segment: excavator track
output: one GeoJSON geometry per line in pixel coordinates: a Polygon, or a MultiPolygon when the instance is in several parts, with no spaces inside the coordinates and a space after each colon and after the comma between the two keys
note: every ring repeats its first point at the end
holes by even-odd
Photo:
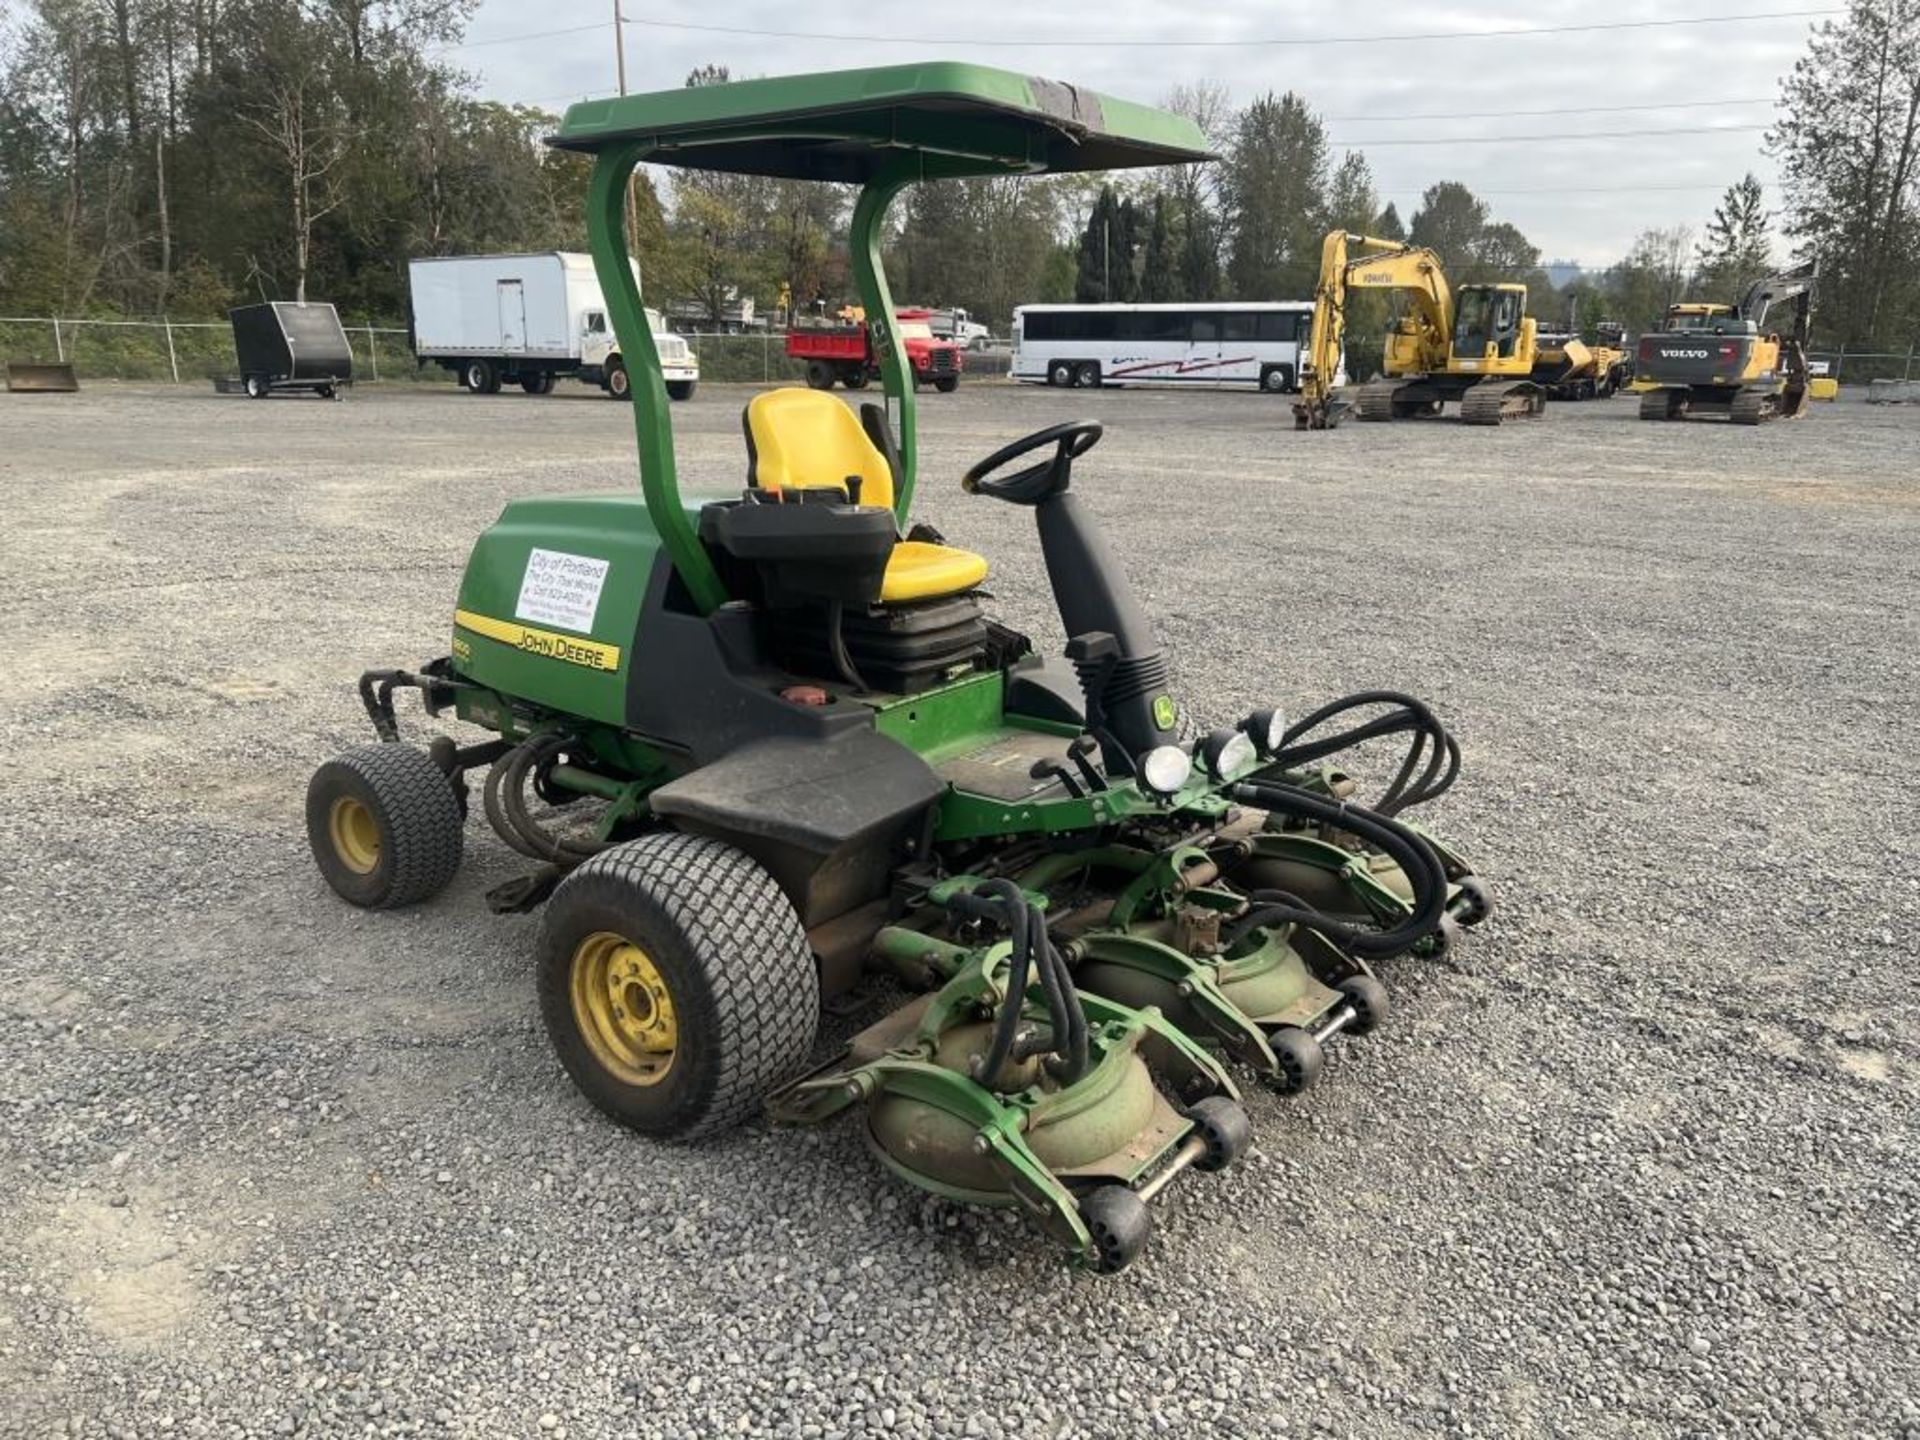
{"type": "Polygon", "coordinates": [[[1388,421],[1401,417],[1394,400],[1396,396],[1405,386],[1400,382],[1391,380],[1376,380],[1361,385],[1354,391],[1353,408],[1356,418],[1368,421],[1388,421]]]}
{"type": "Polygon", "coordinates": [[[1684,412],[1675,406],[1671,392],[1665,389],[1655,389],[1641,392],[1638,417],[1644,421],[1664,421],[1679,418],[1684,412]]]}
{"type": "Polygon", "coordinates": [[[1545,412],[1546,394],[1538,385],[1526,380],[1514,381],[1484,380],[1467,390],[1460,400],[1460,417],[1467,425],[1496,426],[1509,419],[1534,418],[1545,412]]]}
{"type": "Polygon", "coordinates": [[[1775,418],[1777,410],[1776,396],[1770,390],[1746,389],[1737,393],[1732,399],[1728,413],[1731,423],[1755,426],[1775,418]]]}

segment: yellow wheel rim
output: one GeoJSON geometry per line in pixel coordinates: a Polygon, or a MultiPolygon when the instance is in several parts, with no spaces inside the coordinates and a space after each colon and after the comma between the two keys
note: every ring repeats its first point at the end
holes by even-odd
{"type": "Polygon", "coordinates": [[[677,1044],[677,1022],[672,998],[659,969],[644,950],[618,934],[599,931],[581,940],[572,954],[569,989],[576,1026],[597,1063],[624,1084],[643,1086],[659,1083],[671,1067],[677,1044]]]}
{"type": "Polygon", "coordinates": [[[381,841],[378,823],[370,807],[353,796],[341,796],[333,802],[329,817],[329,830],[334,850],[342,863],[355,873],[363,875],[372,873],[381,858],[381,841]]]}

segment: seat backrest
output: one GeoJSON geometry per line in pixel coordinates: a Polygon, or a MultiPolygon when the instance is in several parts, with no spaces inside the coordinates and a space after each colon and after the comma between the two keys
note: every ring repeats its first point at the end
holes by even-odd
{"type": "Polygon", "coordinates": [[[849,476],[860,477],[859,503],[891,508],[894,498],[892,475],[886,458],[864,432],[853,412],[832,394],[805,388],[789,387],[763,392],[748,403],[743,416],[749,455],[749,484],[775,494],[788,489],[832,488],[846,492],[849,476]]]}

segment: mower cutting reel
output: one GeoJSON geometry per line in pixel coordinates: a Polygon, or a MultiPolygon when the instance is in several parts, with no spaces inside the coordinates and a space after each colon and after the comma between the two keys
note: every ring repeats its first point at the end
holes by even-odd
{"type": "Polygon", "coordinates": [[[940,63],[715,86],[576,104],[555,143],[594,155],[589,238],[633,385],[640,491],[513,500],[473,547],[454,610],[450,653],[416,670],[369,671],[360,695],[378,741],[319,769],[308,794],[308,834],[324,876],[348,901],[374,909],[426,900],[455,876],[475,783],[487,822],[532,868],[487,896],[497,911],[543,910],[538,969],[541,1013],[564,1068],[595,1106],[646,1136],[684,1140],[733,1125],[768,1103],[784,1119],[817,1123],[854,1108],[881,1162],[910,1185],[960,1202],[1018,1207],[1078,1263],[1113,1271],[1141,1253],[1152,1202],[1188,1173],[1232,1165],[1251,1140],[1227,1064],[1288,1092],[1312,1083],[1331,1041],[1372,1031],[1389,1009],[1376,965],[1434,951],[1486,911],[1485,890],[1459,855],[1401,817],[1454,783],[1459,749],[1424,704],[1393,692],[1362,692],[1287,724],[1272,705],[1194,739],[1153,625],[1071,481],[1103,435],[1096,421],[1057,423],[989,455],[959,481],[966,493],[1031,511],[1067,645],[1052,657],[983,610],[988,560],[911,521],[918,458],[914,398],[879,257],[887,204],[919,179],[1157,166],[1206,158],[1191,122],[1069,86],[978,67],[940,63]],[[833,394],[796,387],[757,393],[745,407],[745,486],[736,500],[683,500],[676,480],[668,400],[623,235],[627,175],[638,162],[858,184],[850,250],[885,383],[885,402],[852,410],[833,394]],[[831,1056],[817,1054],[817,1016],[828,997],[911,993],[831,1056]],[[1370,807],[1332,762],[1358,745],[1395,738],[1408,748],[1394,781],[1370,807]],[[394,698],[405,692],[486,738],[405,745],[394,698]]]}

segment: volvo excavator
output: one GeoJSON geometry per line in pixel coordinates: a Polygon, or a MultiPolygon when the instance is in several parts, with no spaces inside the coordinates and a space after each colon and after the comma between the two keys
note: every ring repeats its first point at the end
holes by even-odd
{"type": "Polygon", "coordinates": [[[1686,301],[1669,307],[1664,330],[1638,340],[1637,378],[1652,385],[1641,394],[1640,418],[1647,421],[1722,415],[1736,424],[1757,425],[1775,418],[1794,418],[1804,413],[1811,393],[1806,348],[1816,268],[1808,266],[1755,280],[1734,306],[1686,301]],[[1772,305],[1791,300],[1794,305],[1794,325],[1787,335],[1765,330],[1767,314],[1772,305]]]}
{"type": "Polygon", "coordinates": [[[1360,420],[1385,420],[1440,415],[1446,402],[1457,401],[1464,424],[1497,425],[1507,419],[1538,416],[1544,411],[1548,390],[1536,374],[1540,361],[1534,320],[1526,315],[1526,287],[1510,283],[1473,284],[1454,291],[1445,277],[1439,256],[1432,249],[1341,231],[1326,236],[1314,308],[1309,354],[1302,367],[1301,395],[1294,407],[1296,429],[1333,429],[1341,415],[1332,390],[1344,344],[1347,294],[1351,290],[1378,289],[1406,294],[1410,304],[1387,335],[1381,376],[1357,388],[1351,407],[1360,420]]]}

